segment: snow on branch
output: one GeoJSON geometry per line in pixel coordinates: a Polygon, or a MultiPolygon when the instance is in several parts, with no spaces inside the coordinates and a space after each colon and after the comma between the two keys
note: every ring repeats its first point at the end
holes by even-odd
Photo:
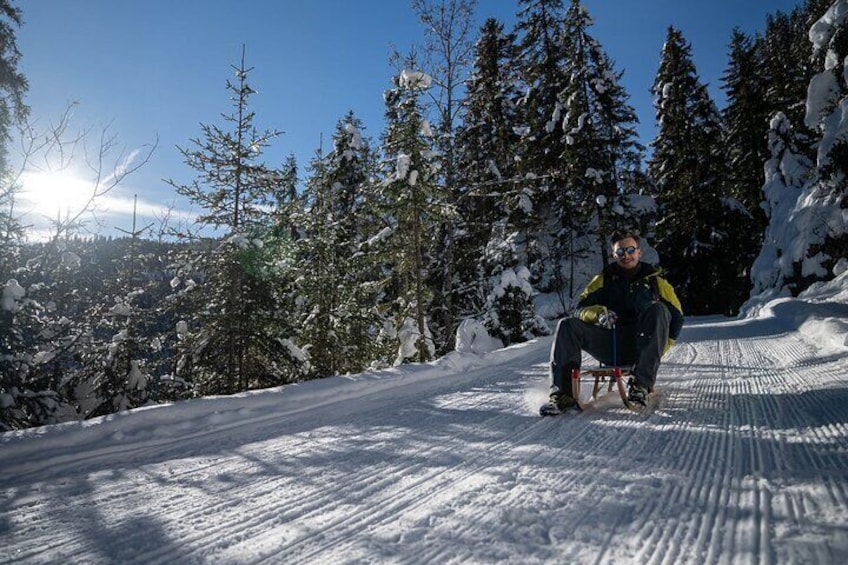
{"type": "Polygon", "coordinates": [[[399,86],[403,88],[412,89],[418,89],[425,90],[430,88],[432,84],[432,77],[425,73],[420,71],[413,71],[406,69],[401,71],[399,78],[399,86]]]}

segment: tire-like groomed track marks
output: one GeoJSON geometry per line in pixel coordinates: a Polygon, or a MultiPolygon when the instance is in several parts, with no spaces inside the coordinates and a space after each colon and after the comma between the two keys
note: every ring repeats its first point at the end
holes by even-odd
{"type": "Polygon", "coordinates": [[[54,458],[55,465],[29,463],[0,476],[0,561],[65,561],[144,563],[490,562],[789,563],[837,563],[848,556],[848,364],[844,355],[825,356],[796,333],[750,336],[709,319],[690,323],[660,369],[660,403],[644,415],[622,408],[616,394],[607,395],[583,414],[541,419],[533,402],[545,397],[549,338],[502,363],[329,403],[313,411],[269,413],[160,439],[133,437],[112,451],[103,448],[54,458]]]}

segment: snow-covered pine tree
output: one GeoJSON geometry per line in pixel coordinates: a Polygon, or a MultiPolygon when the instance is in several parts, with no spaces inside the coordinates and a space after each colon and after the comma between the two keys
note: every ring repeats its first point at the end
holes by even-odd
{"type": "Polygon", "coordinates": [[[813,132],[804,126],[805,104],[809,81],[815,73],[810,56],[808,33],[809,28],[826,10],[832,0],[809,0],[802,6],[798,6],[788,13],[779,11],[768,15],[765,31],[762,37],[757,39],[757,46],[762,69],[761,74],[766,88],[764,95],[769,117],[782,111],[793,126],[800,150],[805,152],[809,158],[813,158],[813,132]]]}
{"type": "Polygon", "coordinates": [[[82,415],[87,418],[105,415],[144,405],[155,393],[156,351],[158,347],[155,340],[156,329],[162,309],[160,305],[166,294],[165,283],[159,273],[164,265],[160,259],[164,246],[140,238],[144,230],[136,230],[134,225],[129,238],[105,241],[97,240],[91,243],[100,263],[108,261],[109,265],[101,265],[101,270],[115,275],[102,282],[101,301],[97,306],[100,315],[95,333],[98,337],[90,349],[81,356],[82,363],[77,389],[86,391],[85,398],[80,400],[82,415]],[[120,254],[115,258],[105,250],[117,250],[120,254]]]}
{"type": "Polygon", "coordinates": [[[94,330],[102,312],[98,305],[98,300],[89,289],[97,288],[89,278],[95,276],[89,267],[92,257],[84,257],[73,239],[66,237],[30,246],[14,279],[5,282],[0,318],[9,329],[0,339],[4,354],[0,360],[0,368],[3,377],[0,392],[0,406],[5,425],[12,428],[30,427],[78,418],[81,410],[80,402],[90,390],[79,390],[81,361],[93,347],[94,330]]]}
{"type": "Polygon", "coordinates": [[[504,26],[496,20],[490,19],[484,23],[475,52],[474,70],[468,83],[468,93],[458,140],[460,198],[458,202],[459,231],[457,237],[459,251],[457,277],[458,300],[463,318],[475,317],[483,322],[487,330],[507,344],[547,333],[547,328],[538,323],[533,300],[535,293],[529,281],[530,274],[527,268],[518,264],[518,258],[508,240],[512,231],[519,226],[512,224],[518,201],[514,147],[518,139],[515,102],[518,98],[515,77],[515,35],[504,33],[504,26]],[[525,277],[519,280],[515,273],[519,272],[525,277]]]}
{"type": "Polygon", "coordinates": [[[657,187],[659,208],[657,230],[657,249],[671,281],[675,283],[686,311],[691,314],[732,313],[741,305],[748,293],[748,264],[741,261],[743,238],[739,228],[754,219],[737,200],[723,193],[728,171],[722,145],[722,124],[720,115],[705,86],[700,81],[691,56],[691,47],[680,31],[670,27],[662,53],[660,65],[651,91],[654,95],[658,133],[652,144],[654,150],[649,165],[649,172],[657,187]]]}
{"type": "Polygon", "coordinates": [[[762,206],[769,220],[759,255],[754,262],[751,271],[753,286],[750,297],[765,301],[794,291],[797,295],[798,281],[794,281],[794,241],[798,238],[791,221],[792,215],[812,168],[812,162],[798,150],[792,125],[784,113],[778,112],[771,121],[768,136],[769,159],[764,163],[765,181],[762,189],[765,197],[762,206]]]}
{"type": "Polygon", "coordinates": [[[801,241],[795,243],[804,252],[794,267],[806,281],[802,288],[817,280],[829,280],[835,275],[834,268],[840,261],[846,269],[845,260],[848,255],[848,223],[845,218],[848,207],[848,104],[848,0],[835,0],[821,18],[812,25],[809,35],[818,72],[809,83],[806,107],[805,125],[816,132],[817,136],[814,177],[805,189],[791,221],[797,226],[801,241]]]}
{"type": "MultiPolygon", "coordinates": [[[[16,29],[22,25],[22,11],[9,0],[0,0],[0,93],[0,163],[0,179],[4,179],[8,171],[7,144],[11,138],[11,130],[15,124],[23,122],[29,114],[29,107],[23,102],[28,89],[28,81],[18,66],[21,58],[16,39],[16,29]]],[[[0,219],[6,210],[3,206],[3,198],[13,187],[0,182],[0,219]]]]}
{"type": "Polygon", "coordinates": [[[14,176],[0,170],[0,284],[5,283],[11,276],[19,257],[20,246],[24,238],[24,227],[16,216],[15,201],[15,193],[19,187],[14,176]]]}
{"type": "Polygon", "coordinates": [[[810,160],[799,150],[791,122],[783,113],[778,113],[772,121],[769,139],[771,158],[766,162],[765,205],[770,220],[762,250],[752,270],[752,305],[785,294],[797,295],[816,280],[828,280],[836,274],[835,270],[847,268],[844,258],[848,255],[848,238],[845,217],[848,170],[848,130],[844,119],[848,106],[848,80],[845,75],[845,62],[848,55],[848,1],[840,0],[823,9],[818,1],[808,3],[808,14],[819,13],[820,17],[812,23],[808,36],[819,72],[810,79],[807,91],[805,125],[817,138],[815,160],[810,160]]]}
{"type": "MultiPolygon", "coordinates": [[[[27,80],[18,68],[21,54],[17,47],[15,29],[22,25],[22,11],[8,0],[0,0],[0,44],[3,48],[0,58],[0,90],[3,94],[0,98],[0,293],[8,287],[10,306],[12,302],[11,293],[22,287],[10,276],[18,255],[18,245],[23,232],[15,214],[15,191],[19,188],[16,177],[11,174],[7,161],[7,146],[12,125],[26,116],[29,111],[23,100],[28,88],[27,80]]],[[[0,431],[9,428],[12,420],[9,410],[14,405],[11,376],[15,370],[10,363],[10,357],[18,341],[12,311],[0,306],[0,431]]],[[[0,298],[5,305],[7,298],[3,294],[0,298]]]]}
{"type": "MultiPolygon", "coordinates": [[[[760,205],[764,180],[762,163],[767,159],[766,134],[770,110],[766,97],[767,85],[759,45],[737,28],[732,32],[729,56],[729,63],[722,77],[722,87],[727,97],[727,104],[722,113],[724,125],[723,144],[727,161],[727,179],[724,193],[739,203],[750,216],[749,220],[725,227],[725,231],[732,232],[733,236],[725,239],[722,253],[735,256],[735,262],[743,272],[752,264],[759,250],[766,224],[766,216],[760,205]]],[[[746,281],[740,281],[740,287],[730,311],[734,311],[749,291],[746,281]]]]}
{"type": "Polygon", "coordinates": [[[149,399],[156,400],[156,380],[151,378],[167,352],[155,348],[155,336],[161,323],[165,323],[163,308],[169,289],[159,258],[174,244],[139,239],[135,248],[129,238],[69,238],[42,243],[29,243],[21,246],[20,266],[16,271],[16,278],[0,290],[4,298],[0,312],[0,319],[9,321],[9,331],[0,333],[0,346],[5,352],[0,359],[1,384],[11,387],[0,401],[0,419],[10,427],[24,427],[92,417],[142,405],[149,399]]]}
{"type": "Polygon", "coordinates": [[[724,145],[728,159],[728,193],[744,205],[758,220],[758,224],[751,224],[751,249],[755,249],[765,225],[765,218],[759,205],[762,199],[762,187],[764,180],[762,164],[768,157],[766,142],[770,113],[765,94],[766,88],[760,54],[756,43],[739,29],[735,28],[731,37],[728,67],[722,76],[722,86],[727,98],[727,104],[722,112],[724,124],[724,145]]]}
{"type": "Polygon", "coordinates": [[[560,219],[561,230],[556,241],[561,251],[557,255],[565,258],[571,251],[571,238],[587,236],[595,239],[599,257],[602,263],[608,252],[610,233],[620,229],[633,229],[639,222],[624,191],[633,187],[625,181],[639,168],[642,157],[642,147],[637,141],[635,126],[638,122],[635,111],[628,103],[629,96],[620,84],[622,72],[616,72],[612,61],[589,32],[593,22],[587,10],[579,0],[572,0],[565,20],[566,55],[568,78],[565,89],[558,94],[562,120],[555,124],[564,137],[562,160],[564,167],[564,190],[554,193],[554,216],[560,219]]]}
{"type": "Polygon", "coordinates": [[[506,241],[507,235],[514,227],[510,220],[518,201],[514,147],[518,140],[515,102],[518,97],[514,75],[515,35],[505,33],[503,24],[494,19],[488,19],[481,28],[480,38],[476,46],[473,70],[467,84],[467,94],[457,138],[458,182],[455,289],[457,310],[461,318],[480,315],[486,304],[486,298],[491,290],[489,277],[503,268],[516,266],[513,257],[495,257],[485,252],[492,240],[506,241]]]}
{"type": "MultiPolygon", "coordinates": [[[[189,244],[172,283],[184,316],[171,335],[171,343],[179,342],[179,357],[175,376],[193,383],[201,394],[232,393],[252,388],[286,383],[298,379],[307,361],[302,351],[294,345],[286,297],[291,280],[286,257],[292,250],[286,243],[289,234],[274,230],[274,213],[268,211],[267,203],[282,193],[285,173],[262,164],[261,155],[278,132],[258,131],[253,124],[255,115],[249,108],[249,98],[255,92],[246,80],[251,69],[245,67],[243,50],[240,66],[234,66],[236,81],[226,81],[234,109],[223,117],[230,129],[213,125],[202,125],[203,139],[192,139],[194,149],[180,149],[186,164],[197,172],[197,177],[191,184],[183,185],[170,181],[178,193],[203,209],[199,222],[223,233],[221,238],[209,238],[189,244]]],[[[282,203],[273,203],[278,210],[282,203]]]]}
{"type": "Polygon", "coordinates": [[[516,128],[521,134],[515,153],[518,160],[517,173],[521,180],[518,201],[514,207],[513,223],[518,228],[511,240],[521,264],[528,266],[539,289],[544,292],[552,290],[557,284],[558,267],[552,257],[552,244],[559,231],[563,217],[554,208],[555,195],[565,193],[563,164],[561,158],[565,150],[565,139],[560,128],[563,112],[560,96],[569,83],[565,30],[565,11],[562,0],[520,0],[515,30],[518,37],[517,74],[524,93],[519,101],[520,121],[516,128]]]}
{"type": "MultiPolygon", "coordinates": [[[[88,378],[86,363],[104,343],[100,321],[108,307],[103,301],[105,264],[110,261],[95,249],[99,241],[88,243],[77,235],[86,225],[84,216],[92,212],[94,203],[146,163],[156,145],[136,163],[121,153],[113,170],[109,171],[100,168],[115,148],[113,138],[104,130],[100,144],[92,155],[85,147],[86,161],[92,168],[88,203],[76,210],[60,212],[53,221],[53,235],[46,243],[13,246],[14,278],[2,282],[12,295],[8,313],[0,316],[0,327],[3,331],[2,371],[4,378],[0,383],[0,404],[17,427],[57,422],[87,416],[91,405],[100,401],[88,378]]],[[[19,178],[26,170],[26,163],[36,156],[54,170],[69,166],[69,160],[84,138],[67,135],[70,113],[70,106],[58,123],[41,133],[30,124],[21,127],[22,144],[25,148],[24,164],[14,178],[19,178]]],[[[3,268],[12,268],[8,262],[3,268]]]]}
{"type": "Polygon", "coordinates": [[[14,326],[22,321],[24,315],[16,316],[20,308],[17,301],[25,295],[25,290],[12,274],[18,262],[23,234],[22,228],[14,215],[14,188],[7,172],[0,170],[0,432],[21,426],[14,412],[14,408],[21,395],[21,389],[16,387],[19,380],[17,363],[12,360],[23,339],[20,330],[14,326]]]}
{"type": "Polygon", "coordinates": [[[375,175],[376,157],[368,139],[362,136],[363,124],[352,112],[338,122],[333,138],[333,149],[325,156],[318,155],[313,162],[304,194],[306,208],[300,219],[301,237],[298,241],[298,293],[303,319],[301,338],[311,351],[315,351],[312,373],[319,377],[351,372],[360,372],[379,356],[375,350],[375,337],[382,325],[376,307],[376,279],[371,255],[359,245],[372,231],[374,224],[369,200],[370,186],[375,175]]]}
{"type": "Polygon", "coordinates": [[[807,26],[803,27],[800,8],[796,8],[791,15],[781,11],[768,15],[764,35],[758,40],[762,69],[762,77],[765,84],[765,100],[771,113],[781,111],[789,118],[790,122],[801,124],[803,116],[803,100],[805,96],[804,88],[809,79],[807,70],[809,55],[806,44],[802,50],[798,48],[798,36],[806,32],[807,26]]]}
{"type": "Polygon", "coordinates": [[[376,244],[387,245],[386,294],[382,299],[395,322],[392,331],[396,331],[399,346],[396,364],[409,360],[426,362],[436,354],[428,321],[431,296],[426,283],[433,260],[433,236],[447,216],[446,200],[437,180],[438,166],[431,125],[424,119],[420,97],[431,85],[431,77],[414,69],[414,61],[409,61],[410,66],[393,79],[394,88],[385,93],[387,123],[382,142],[383,172],[379,195],[384,221],[383,230],[374,236],[376,244]]]}

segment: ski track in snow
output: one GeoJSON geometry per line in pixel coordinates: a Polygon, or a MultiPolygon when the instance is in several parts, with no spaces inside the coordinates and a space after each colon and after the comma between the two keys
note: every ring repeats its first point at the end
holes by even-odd
{"type": "Polygon", "coordinates": [[[691,319],[660,369],[658,406],[639,415],[622,408],[616,392],[602,397],[583,414],[541,419],[534,412],[546,395],[549,338],[491,354],[490,362],[420,367],[420,373],[349,391],[344,383],[314,389],[326,397],[321,405],[286,403],[286,389],[244,399],[233,409],[226,399],[167,407],[126,415],[96,424],[79,423],[0,437],[0,562],[175,563],[497,563],[845,563],[848,553],[848,355],[823,353],[814,341],[768,323],[691,319]],[[184,409],[185,419],[164,417],[184,409]]]}

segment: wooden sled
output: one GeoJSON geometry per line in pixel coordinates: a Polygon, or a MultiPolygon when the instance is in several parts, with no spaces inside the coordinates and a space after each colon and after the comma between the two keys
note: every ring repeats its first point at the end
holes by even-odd
{"type": "Polygon", "coordinates": [[[585,404],[580,399],[580,387],[582,381],[593,381],[592,401],[597,400],[603,384],[608,383],[607,392],[611,392],[616,388],[625,407],[634,411],[642,411],[643,405],[636,403],[628,402],[628,392],[623,377],[631,375],[631,371],[617,366],[602,366],[597,368],[580,370],[575,368],[572,372],[572,395],[581,410],[585,408],[585,404]]]}

